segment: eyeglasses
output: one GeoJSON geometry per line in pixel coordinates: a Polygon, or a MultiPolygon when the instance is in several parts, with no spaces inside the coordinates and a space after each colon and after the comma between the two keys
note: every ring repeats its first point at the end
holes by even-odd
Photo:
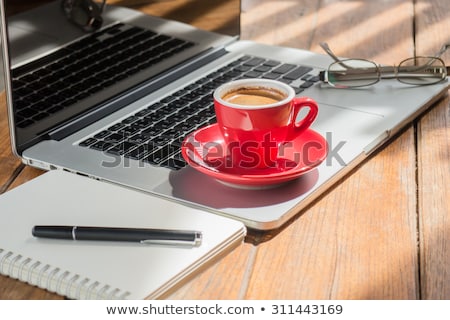
{"type": "Polygon", "coordinates": [[[444,62],[440,57],[450,46],[445,44],[435,56],[425,57],[414,57],[403,60],[398,66],[381,66],[372,61],[361,59],[347,59],[341,60],[334,54],[326,43],[320,43],[321,47],[336,61],[330,65],[326,71],[320,72],[319,76],[320,80],[337,88],[351,88],[369,86],[378,82],[382,79],[397,79],[399,82],[410,85],[428,85],[437,83],[445,79],[449,71],[449,67],[446,67],[444,62]]]}
{"type": "Polygon", "coordinates": [[[67,17],[71,21],[75,24],[79,26],[84,30],[90,32],[94,31],[98,29],[102,26],[103,22],[102,14],[107,0],[102,0],[102,2],[99,6],[95,1],[91,0],[62,0],[61,6],[67,17]]]}

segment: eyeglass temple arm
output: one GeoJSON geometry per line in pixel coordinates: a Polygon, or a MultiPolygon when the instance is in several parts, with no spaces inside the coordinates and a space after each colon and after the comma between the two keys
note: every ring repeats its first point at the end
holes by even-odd
{"type": "Polygon", "coordinates": [[[439,51],[439,52],[435,54],[436,57],[440,57],[449,47],[450,49],[450,44],[444,44],[439,51]]]}
{"type": "Polygon", "coordinates": [[[326,42],[320,42],[319,44],[325,52],[337,62],[340,62],[340,60],[332,51],[329,46],[326,42]]]}
{"type": "Polygon", "coordinates": [[[108,0],[103,0],[101,5],[100,8],[100,12],[103,12],[104,8],[105,8],[106,2],[108,0]]]}
{"type": "MultiPolygon", "coordinates": [[[[450,48],[450,44],[444,44],[441,48],[434,56],[434,57],[439,58],[440,58],[443,53],[449,48],[450,48]]],[[[431,65],[432,64],[434,59],[431,59],[427,64],[427,65],[431,65]]],[[[447,72],[448,74],[448,70],[447,68],[447,72]]]]}
{"type": "Polygon", "coordinates": [[[333,53],[329,46],[326,42],[322,42],[318,44],[322,47],[322,48],[329,56],[333,58],[333,60],[343,67],[349,69],[355,69],[355,68],[346,64],[339,58],[333,53]]]}

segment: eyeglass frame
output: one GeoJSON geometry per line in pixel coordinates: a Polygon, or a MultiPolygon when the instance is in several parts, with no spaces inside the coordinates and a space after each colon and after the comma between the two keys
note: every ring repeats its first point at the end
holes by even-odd
{"type": "MultiPolygon", "coordinates": [[[[440,57],[450,46],[450,44],[444,44],[435,56],[420,56],[407,58],[401,61],[398,66],[382,66],[370,60],[362,59],[340,59],[334,54],[326,42],[321,42],[320,45],[324,50],[335,62],[332,63],[327,70],[321,71],[319,74],[319,79],[323,82],[328,84],[336,88],[354,88],[371,86],[377,83],[382,79],[397,79],[399,82],[410,85],[430,85],[438,83],[445,79],[450,73],[450,67],[445,65],[445,62],[440,57]],[[375,68],[374,72],[370,74],[377,76],[376,81],[367,84],[355,85],[351,85],[347,86],[333,83],[328,80],[329,69],[332,65],[339,64],[343,66],[347,69],[359,69],[348,65],[344,63],[349,61],[361,61],[371,63],[375,68]],[[414,84],[402,81],[399,75],[399,68],[404,62],[410,60],[419,59],[421,58],[429,59],[430,63],[426,64],[431,66],[432,61],[440,61],[445,71],[440,79],[434,82],[419,84],[414,84]],[[390,73],[394,75],[383,75],[383,73],[390,73]]],[[[361,69],[364,73],[368,73],[366,69],[361,69]]],[[[419,65],[418,67],[423,67],[423,65],[419,65]]]]}
{"type": "Polygon", "coordinates": [[[97,4],[94,0],[61,0],[61,7],[70,21],[80,27],[87,32],[92,32],[98,29],[102,26],[103,22],[102,14],[106,5],[106,0],[102,0],[101,5],[97,4]],[[86,16],[87,20],[84,22],[78,21],[78,17],[74,15],[76,9],[81,10],[86,16]]]}

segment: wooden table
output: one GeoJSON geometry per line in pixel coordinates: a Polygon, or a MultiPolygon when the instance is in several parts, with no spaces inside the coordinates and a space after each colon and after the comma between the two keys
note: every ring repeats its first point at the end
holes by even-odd
{"type": "MultiPolygon", "coordinates": [[[[250,232],[245,243],[223,259],[197,276],[170,296],[175,299],[450,299],[450,210],[448,206],[450,173],[450,99],[446,96],[435,104],[431,109],[408,126],[385,147],[371,157],[284,227],[269,233],[250,232]]],[[[241,0],[241,37],[261,42],[308,49],[320,52],[319,42],[326,41],[338,55],[366,58],[385,64],[393,64],[414,54],[430,55],[436,52],[446,41],[450,43],[450,2],[446,0],[416,0],[366,1],[311,0],[295,1],[263,0],[241,0]]],[[[42,173],[36,169],[25,167],[11,155],[5,113],[4,99],[0,108],[0,192],[8,190],[42,173]]],[[[62,299],[59,296],[6,277],[0,277],[0,299],[62,299]]],[[[450,52],[443,57],[450,65],[450,52]]],[[[227,10],[221,10],[223,15],[228,14],[227,10]]]]}

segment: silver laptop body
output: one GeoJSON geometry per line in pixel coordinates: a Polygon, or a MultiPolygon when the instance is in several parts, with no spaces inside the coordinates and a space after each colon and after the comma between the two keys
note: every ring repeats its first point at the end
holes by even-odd
{"type": "MultiPolygon", "coordinates": [[[[209,177],[188,166],[175,170],[120,156],[116,157],[79,145],[82,141],[184,88],[236,60],[248,55],[290,64],[309,66],[313,75],[327,68],[331,61],[330,57],[302,50],[265,45],[200,30],[185,24],[153,17],[122,7],[107,6],[103,15],[103,28],[118,21],[146,28],[195,43],[193,47],[152,67],[148,76],[150,80],[144,83],[145,90],[126,91],[114,100],[79,115],[71,122],[64,122],[46,131],[44,139],[37,139],[33,136],[27,141],[18,141],[16,120],[14,116],[10,67],[19,67],[32,60],[86,35],[81,29],[67,21],[57,2],[35,9],[10,20],[6,26],[4,1],[2,1],[2,36],[7,98],[13,150],[26,164],[47,170],[59,169],[139,190],[240,220],[251,228],[266,230],[279,227],[305,207],[432,104],[447,91],[447,81],[435,85],[419,87],[408,86],[393,80],[385,80],[371,87],[353,90],[335,89],[318,82],[298,94],[314,98],[319,103],[319,115],[311,128],[326,138],[329,149],[328,157],[320,166],[292,181],[275,188],[247,189],[231,187],[209,177]],[[120,100],[119,107],[111,107],[116,101],[120,100]]],[[[300,79],[294,85],[299,86],[304,81],[300,79]]],[[[128,86],[127,80],[119,86],[128,86]]]]}

